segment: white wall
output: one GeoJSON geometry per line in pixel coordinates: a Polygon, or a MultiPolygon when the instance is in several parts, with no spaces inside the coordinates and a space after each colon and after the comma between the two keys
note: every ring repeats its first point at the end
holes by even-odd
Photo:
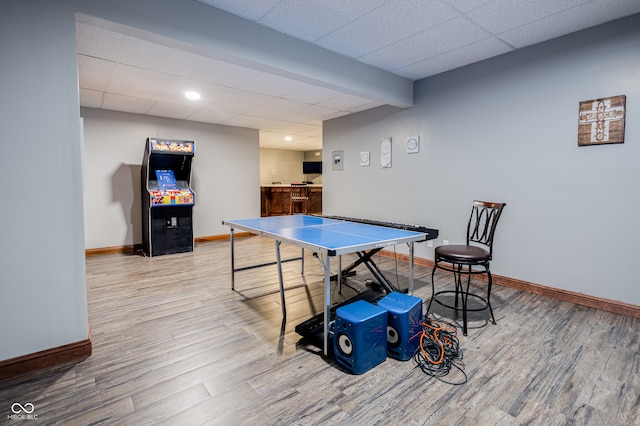
{"type": "Polygon", "coordinates": [[[308,152],[274,149],[260,149],[260,184],[264,186],[279,182],[283,184],[288,184],[296,182],[304,182],[308,181],[314,184],[322,184],[322,174],[304,174],[302,165],[303,161],[322,161],[321,150],[308,152]],[[318,156],[314,156],[317,152],[318,156]]]}
{"type": "Polygon", "coordinates": [[[196,194],[196,204],[193,209],[194,238],[229,233],[229,228],[221,224],[222,219],[260,216],[259,165],[259,143],[257,130],[175,120],[87,108],[83,108],[81,112],[84,119],[86,176],[85,217],[86,248],[98,248],[142,244],[141,194],[140,173],[146,139],[152,137],[173,139],[194,140],[196,152],[192,165],[192,187],[196,194]]]}
{"type": "Polygon", "coordinates": [[[83,203],[79,108],[75,43],[75,16],[68,2],[6,0],[0,3],[0,55],[2,59],[0,85],[0,109],[2,113],[2,137],[0,141],[0,180],[3,184],[0,271],[0,361],[88,339],[88,329],[83,230],[83,203]]]}
{"type": "Polygon", "coordinates": [[[302,164],[304,160],[304,152],[296,151],[273,149],[260,149],[260,181],[261,185],[269,185],[275,182],[279,182],[283,184],[288,184],[294,182],[299,182],[303,180],[304,176],[302,172],[302,164]]]}
{"type": "MultiPolygon", "coordinates": [[[[323,129],[325,165],[331,160],[331,151],[344,150],[344,171],[325,170],[323,212],[420,224],[440,229],[438,241],[462,242],[472,199],[507,202],[496,236],[493,271],[504,276],[558,288],[640,305],[636,262],[640,232],[640,128],[640,14],[636,16],[417,82],[414,107],[404,110],[386,107],[326,122],[323,129]],[[625,144],[577,147],[578,102],[623,94],[627,96],[626,137],[625,144]],[[393,136],[393,168],[380,169],[380,137],[393,136]],[[405,139],[412,135],[422,136],[420,154],[405,154],[405,139]],[[368,167],[359,166],[359,152],[370,149],[373,163],[368,167]]],[[[424,244],[417,244],[416,256],[433,259],[433,251],[424,244]]]]}

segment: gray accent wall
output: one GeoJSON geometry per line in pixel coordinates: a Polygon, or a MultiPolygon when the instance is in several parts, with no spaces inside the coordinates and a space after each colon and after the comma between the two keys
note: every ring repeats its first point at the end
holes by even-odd
{"type": "Polygon", "coordinates": [[[3,185],[0,248],[0,360],[7,359],[88,339],[88,319],[85,274],[81,137],[75,42],[75,16],[68,2],[6,0],[0,6],[0,50],[2,59],[0,85],[1,134],[0,181],[3,185]]]}
{"type": "MultiPolygon", "coordinates": [[[[499,275],[589,295],[640,305],[640,288],[637,272],[638,240],[640,236],[640,119],[640,15],[635,16],[416,82],[414,108],[403,109],[383,107],[323,123],[324,192],[323,213],[420,224],[440,229],[438,245],[445,239],[453,243],[463,243],[471,204],[474,199],[507,202],[496,236],[492,270],[499,275]],[[626,94],[626,135],[624,144],[577,147],[579,101],[626,94]],[[380,138],[392,136],[392,168],[380,168],[380,138]],[[421,136],[420,153],[406,154],[406,138],[415,135],[421,136]],[[344,171],[331,171],[332,151],[344,151],[344,171]],[[360,167],[360,152],[371,151],[371,166],[360,167]]],[[[433,259],[433,249],[422,243],[416,246],[416,256],[433,259]]]]}

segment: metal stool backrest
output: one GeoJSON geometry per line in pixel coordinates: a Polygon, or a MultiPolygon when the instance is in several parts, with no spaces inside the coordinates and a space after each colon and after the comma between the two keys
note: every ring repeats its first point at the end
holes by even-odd
{"type": "Polygon", "coordinates": [[[291,184],[291,200],[296,201],[304,201],[308,200],[309,196],[309,187],[305,184],[291,184]]]}
{"type": "Polygon", "coordinates": [[[488,250],[490,255],[489,259],[491,259],[494,235],[497,224],[503,209],[506,203],[500,203],[480,201],[475,200],[473,204],[472,210],[467,229],[467,245],[472,244],[485,246],[488,250]]]}

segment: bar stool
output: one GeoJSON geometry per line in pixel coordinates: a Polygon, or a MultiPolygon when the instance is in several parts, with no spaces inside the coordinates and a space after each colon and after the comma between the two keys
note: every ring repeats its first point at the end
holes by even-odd
{"type": "Polygon", "coordinates": [[[294,213],[294,204],[300,204],[302,208],[302,213],[306,214],[308,209],[308,205],[310,188],[306,184],[300,183],[291,183],[290,204],[290,208],[289,213],[292,214],[294,213]]]}
{"type": "Polygon", "coordinates": [[[466,245],[446,245],[435,247],[434,266],[432,273],[432,296],[427,311],[427,316],[434,301],[443,306],[458,311],[460,298],[463,317],[463,334],[467,336],[467,312],[489,309],[492,322],[496,324],[490,300],[492,281],[489,265],[492,258],[492,249],[495,230],[503,209],[506,204],[502,203],[479,201],[474,201],[467,229],[466,245]],[[447,290],[435,292],[434,274],[438,268],[453,273],[455,290],[447,290]],[[486,298],[469,292],[470,284],[472,275],[486,273],[488,279],[487,294],[486,298]],[[482,306],[478,308],[468,308],[468,296],[481,300],[482,306]],[[448,294],[455,294],[454,306],[452,306],[442,300],[442,296],[448,294]],[[463,274],[467,276],[466,288],[462,281],[463,274]]]}

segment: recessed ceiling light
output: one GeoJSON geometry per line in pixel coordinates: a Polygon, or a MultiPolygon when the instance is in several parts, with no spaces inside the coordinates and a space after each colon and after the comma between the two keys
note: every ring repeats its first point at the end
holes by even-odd
{"type": "Polygon", "coordinates": [[[197,92],[193,91],[189,91],[185,93],[185,95],[186,97],[191,100],[196,100],[200,99],[200,94],[197,92]]]}
{"type": "Polygon", "coordinates": [[[290,136],[285,136],[285,141],[291,141],[293,138],[290,136]]]}

